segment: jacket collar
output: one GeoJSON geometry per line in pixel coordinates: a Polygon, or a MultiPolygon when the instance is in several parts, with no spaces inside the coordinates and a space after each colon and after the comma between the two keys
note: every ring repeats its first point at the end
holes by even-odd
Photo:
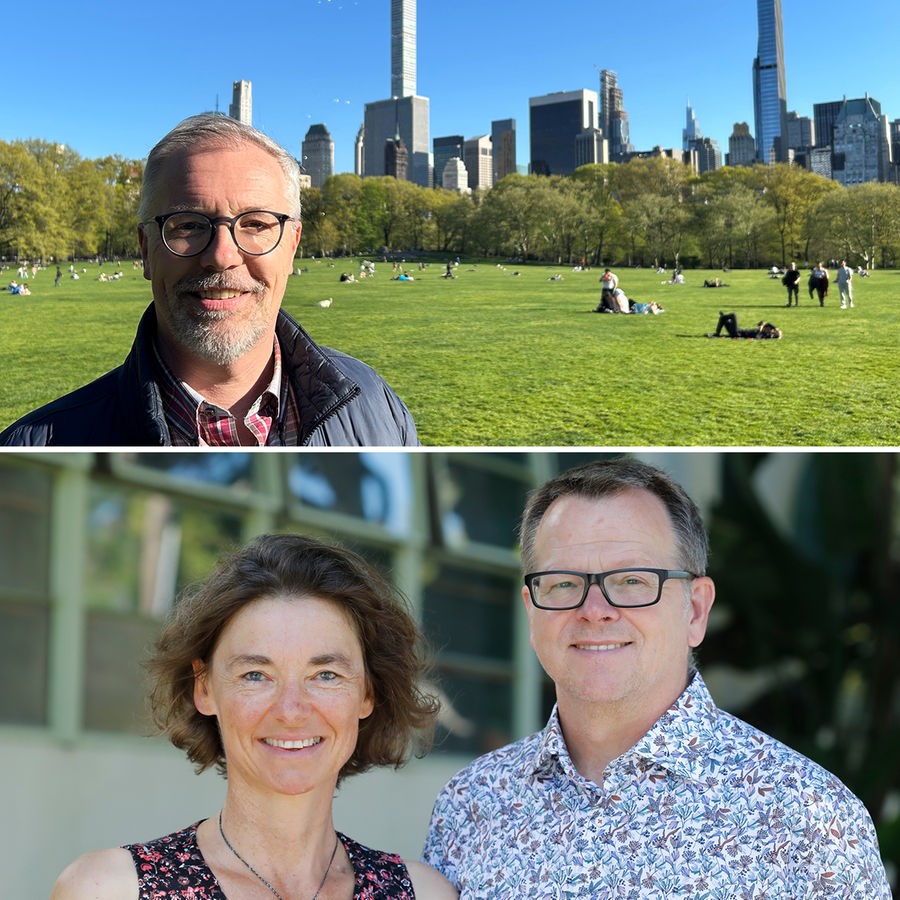
{"type": "MultiPolygon", "coordinates": [[[[360,393],[360,386],[342,371],[325,352],[288,313],[280,309],[276,323],[276,336],[281,347],[285,381],[293,392],[299,411],[299,425],[298,444],[305,444],[319,426],[360,393]]],[[[152,302],[143,313],[132,348],[124,363],[119,387],[121,407],[125,412],[128,442],[137,445],[170,445],[170,439],[159,384],[159,372],[154,347],[157,331],[156,309],[152,302]]]]}

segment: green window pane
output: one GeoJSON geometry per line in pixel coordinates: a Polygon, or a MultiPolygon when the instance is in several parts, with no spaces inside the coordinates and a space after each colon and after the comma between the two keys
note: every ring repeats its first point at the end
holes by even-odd
{"type": "Polygon", "coordinates": [[[47,719],[49,612],[49,561],[51,494],[52,480],[46,472],[0,464],[0,631],[0,683],[9,688],[0,692],[0,724],[43,725],[47,719]]]}
{"type": "Polygon", "coordinates": [[[120,488],[103,483],[92,483],[88,510],[85,643],[84,724],[88,729],[146,733],[145,690],[142,663],[176,597],[187,585],[206,578],[218,557],[242,542],[241,519],[231,514],[191,504],[157,492],[120,488]]]}

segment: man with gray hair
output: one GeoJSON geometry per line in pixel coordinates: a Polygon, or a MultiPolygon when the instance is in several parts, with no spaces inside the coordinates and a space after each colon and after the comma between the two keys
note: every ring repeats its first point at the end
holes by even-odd
{"type": "Polygon", "coordinates": [[[462,898],[648,898],[652,897],[847,898],[886,900],[891,897],[872,821],[861,802],[835,777],[810,760],[716,706],[692,658],[704,636],[716,589],[706,573],[707,535],[697,507],[683,489],[662,471],[631,458],[592,463],[557,476],[529,496],[519,531],[525,576],[521,595],[529,620],[532,647],[556,688],[556,705],[544,730],[479,758],[452,778],[436,800],[423,858],[454,882],[462,898]]]}
{"type": "Polygon", "coordinates": [[[95,381],[25,416],[0,434],[0,443],[8,445],[183,446],[418,445],[415,426],[405,405],[369,365],[318,344],[280,307],[301,235],[299,165],[286,150],[254,128],[216,113],[189,117],[167,134],[149,153],[142,184],[138,230],[144,277],[152,283],[153,301],[142,317],[132,350],[122,365],[95,381]]]}

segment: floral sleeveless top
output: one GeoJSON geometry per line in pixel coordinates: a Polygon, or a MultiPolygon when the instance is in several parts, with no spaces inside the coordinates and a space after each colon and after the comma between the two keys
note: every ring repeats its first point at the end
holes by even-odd
{"type": "MultiPolygon", "coordinates": [[[[139,879],[139,900],[167,900],[171,898],[183,898],[191,900],[227,900],[226,896],[206,862],[197,844],[196,837],[199,822],[180,831],[144,844],[125,845],[125,849],[131,853],[139,879]]],[[[407,868],[399,856],[368,848],[339,833],[339,837],[354,869],[355,881],[353,900],[414,900],[415,896],[407,868]]]]}

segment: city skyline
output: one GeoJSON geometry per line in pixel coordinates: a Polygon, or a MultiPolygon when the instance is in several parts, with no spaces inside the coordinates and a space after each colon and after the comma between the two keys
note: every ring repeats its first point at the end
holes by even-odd
{"type": "MultiPolygon", "coordinates": [[[[253,82],[253,122],[299,157],[304,136],[311,124],[325,124],[335,140],[335,172],[353,171],[354,144],[366,104],[391,94],[390,2],[380,0],[307,0],[272,22],[242,16],[239,43],[234,43],[227,13],[212,20],[200,9],[173,7],[132,30],[102,14],[105,35],[98,52],[96,18],[53,0],[47,13],[54,26],[30,52],[53,60],[51,65],[17,66],[8,74],[0,136],[5,141],[34,138],[66,144],[85,158],[116,155],[142,159],[159,137],[186,115],[216,108],[226,112],[234,81],[253,82]],[[136,41],[153,65],[133,67],[136,41]],[[205,35],[202,47],[236,46],[229,52],[196,50],[198,33],[205,35]],[[168,73],[192,72],[192,82],[175,81],[168,73]],[[263,47],[260,53],[240,52],[243,45],[263,47]],[[202,65],[184,65],[199,55],[202,65]]],[[[668,4],[651,0],[634,9],[610,8],[597,28],[583,1],[559,0],[549,21],[497,6],[459,0],[452,20],[431,4],[419,4],[417,28],[417,92],[430,99],[430,135],[463,134],[467,140],[490,132],[493,120],[516,119],[519,132],[517,162],[527,165],[529,98],[559,91],[599,90],[599,69],[616,71],[629,119],[631,142],[637,150],[680,146],[686,105],[690,99],[703,135],[714,138],[724,151],[735,122],[747,121],[755,132],[751,67],[758,50],[756,4],[748,0],[715,10],[683,9],[672,26],[668,4]]],[[[891,71],[890,39],[900,24],[900,12],[885,0],[871,4],[864,23],[843,25],[844,5],[828,0],[817,4],[785,2],[783,12],[788,109],[812,117],[813,104],[871,95],[890,118],[900,118],[900,88],[891,71]]]]}

